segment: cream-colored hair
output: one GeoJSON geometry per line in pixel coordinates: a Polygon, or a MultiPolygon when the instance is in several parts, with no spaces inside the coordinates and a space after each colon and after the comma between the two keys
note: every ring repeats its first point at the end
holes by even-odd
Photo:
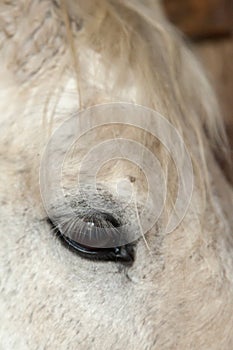
{"type": "MultiPolygon", "coordinates": [[[[214,158],[213,149],[224,154],[226,146],[225,133],[215,96],[198,61],[186,46],[180,35],[167,21],[160,7],[159,1],[147,0],[65,0],[0,1],[0,66],[1,170],[0,174],[1,230],[0,278],[1,282],[0,309],[2,316],[0,331],[0,347],[5,349],[34,350],[39,348],[58,349],[151,349],[233,349],[233,301],[232,269],[233,263],[232,220],[231,216],[232,191],[214,158]],[[44,148],[53,130],[73,113],[90,106],[113,101],[144,105],[161,113],[181,134],[193,161],[195,182],[191,206],[180,226],[172,234],[160,235],[154,228],[146,237],[150,252],[143,239],[138,241],[135,263],[131,268],[120,267],[113,263],[99,263],[87,261],[65,249],[52,235],[46,221],[39,193],[38,169],[44,148]]],[[[176,190],[174,183],[175,167],[166,151],[162,152],[156,142],[151,145],[149,135],[143,144],[156,151],[167,174],[167,182],[171,190],[171,204],[176,190]]],[[[144,133],[135,133],[135,140],[143,140],[144,133]]],[[[113,176],[118,175],[113,167],[113,176]]]]}

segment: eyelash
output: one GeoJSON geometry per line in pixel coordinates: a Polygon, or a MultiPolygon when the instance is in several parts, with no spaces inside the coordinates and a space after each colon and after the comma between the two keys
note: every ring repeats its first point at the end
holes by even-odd
{"type": "Polygon", "coordinates": [[[92,260],[120,262],[130,264],[134,263],[135,243],[125,244],[127,245],[117,247],[109,248],[101,248],[89,247],[78,243],[67,236],[61,233],[58,227],[48,218],[47,220],[57,238],[61,240],[62,244],[67,248],[76,253],[83,258],[92,260]]]}

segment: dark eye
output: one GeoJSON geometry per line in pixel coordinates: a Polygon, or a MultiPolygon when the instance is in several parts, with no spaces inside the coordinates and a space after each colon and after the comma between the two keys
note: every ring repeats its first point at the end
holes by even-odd
{"type": "MultiPolygon", "coordinates": [[[[77,237],[81,237],[80,236],[79,232],[73,232],[67,229],[67,234],[60,231],[58,225],[55,225],[49,218],[48,221],[52,227],[53,231],[66,247],[79,254],[83,258],[106,261],[124,262],[130,264],[132,264],[134,260],[135,246],[134,242],[126,245],[107,248],[93,247],[87,243],[83,244],[78,241],[77,237]]],[[[83,227],[88,227],[89,224],[92,228],[92,230],[96,228],[108,228],[108,233],[110,229],[111,233],[116,234],[117,229],[120,225],[117,220],[111,214],[104,212],[97,212],[84,216],[86,217],[81,219],[87,224],[83,227]]],[[[77,224],[75,230],[81,230],[81,226],[77,224]]],[[[65,229],[61,231],[66,232],[65,229]]]]}

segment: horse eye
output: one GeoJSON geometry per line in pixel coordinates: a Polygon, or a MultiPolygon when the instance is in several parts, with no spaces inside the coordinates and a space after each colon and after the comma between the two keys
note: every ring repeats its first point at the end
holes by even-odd
{"type": "MultiPolygon", "coordinates": [[[[87,244],[80,243],[74,238],[80,236],[76,231],[73,235],[71,232],[63,234],[56,225],[49,219],[48,220],[49,224],[52,226],[52,230],[65,246],[75,252],[83,258],[95,260],[110,261],[132,264],[134,260],[135,250],[135,244],[133,243],[127,244],[123,246],[119,246],[108,248],[97,248],[87,244]]],[[[90,226],[99,228],[104,227],[104,225],[110,226],[117,228],[119,225],[118,221],[111,215],[107,213],[99,213],[101,214],[96,216],[85,217],[86,227],[90,226]]]]}

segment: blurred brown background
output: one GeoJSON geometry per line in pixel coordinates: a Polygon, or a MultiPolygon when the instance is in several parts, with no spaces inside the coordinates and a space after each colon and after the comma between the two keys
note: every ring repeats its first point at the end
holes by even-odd
{"type": "MultiPolygon", "coordinates": [[[[174,24],[192,40],[194,49],[202,61],[206,69],[218,95],[224,119],[227,127],[227,131],[231,145],[231,150],[233,150],[233,0],[162,0],[168,17],[174,24]]],[[[233,179],[233,173],[229,176],[233,179]]],[[[233,160],[233,152],[232,157],[233,160]]]]}

